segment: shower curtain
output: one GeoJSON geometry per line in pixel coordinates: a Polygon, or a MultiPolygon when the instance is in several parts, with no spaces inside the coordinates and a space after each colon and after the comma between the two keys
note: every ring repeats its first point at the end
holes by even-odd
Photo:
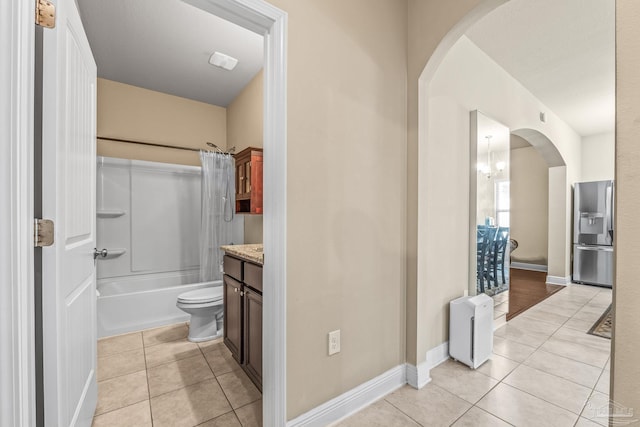
{"type": "Polygon", "coordinates": [[[222,280],[222,272],[223,251],[219,250],[221,245],[227,245],[232,243],[232,224],[235,207],[235,162],[233,157],[229,154],[201,151],[200,156],[202,167],[202,198],[200,252],[200,281],[222,280]]]}

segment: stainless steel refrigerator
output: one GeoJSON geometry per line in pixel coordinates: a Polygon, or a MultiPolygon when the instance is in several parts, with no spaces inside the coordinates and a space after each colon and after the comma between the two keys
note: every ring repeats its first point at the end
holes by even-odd
{"type": "Polygon", "coordinates": [[[573,282],[612,287],[613,281],[613,250],[614,230],[613,219],[614,181],[596,181],[590,182],[576,183],[574,187],[574,204],[573,263],[573,282]]]}

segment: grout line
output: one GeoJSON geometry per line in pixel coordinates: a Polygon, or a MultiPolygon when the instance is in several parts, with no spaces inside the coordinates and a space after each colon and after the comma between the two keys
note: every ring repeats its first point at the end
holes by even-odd
{"type": "Polygon", "coordinates": [[[153,413],[151,403],[151,395],[149,381],[148,368],[146,358],[146,347],[144,344],[144,335],[142,336],[143,340],[143,354],[145,366],[145,374],[147,385],[148,398],[149,408],[148,407],[151,420],[151,426],[153,427],[154,423],[153,417],[153,413]]]}
{"type": "Polygon", "coordinates": [[[99,414],[94,414],[94,418],[102,416],[119,410],[133,406],[149,400],[150,399],[144,399],[139,401],[127,404],[121,407],[113,409],[103,412],[99,414]]]}

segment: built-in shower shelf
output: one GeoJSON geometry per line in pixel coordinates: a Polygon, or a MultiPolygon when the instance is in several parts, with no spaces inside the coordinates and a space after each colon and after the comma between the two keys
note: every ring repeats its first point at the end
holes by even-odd
{"type": "Polygon", "coordinates": [[[97,211],[97,217],[100,218],[116,218],[124,215],[127,212],[120,210],[101,210],[97,211]]]}

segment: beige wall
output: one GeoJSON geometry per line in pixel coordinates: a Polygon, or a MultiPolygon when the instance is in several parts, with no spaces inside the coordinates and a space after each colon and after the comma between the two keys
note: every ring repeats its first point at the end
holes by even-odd
{"type": "MultiPolygon", "coordinates": [[[[206,147],[205,142],[210,141],[222,147],[226,145],[226,109],[221,107],[99,78],[97,88],[97,137],[115,138],[201,149],[206,147]]],[[[197,153],[183,150],[152,147],[123,143],[98,140],[97,154],[106,156],[192,165],[200,165],[200,161],[197,153]]]]}
{"type": "Polygon", "coordinates": [[[235,152],[237,153],[248,147],[255,147],[259,148],[263,147],[263,92],[264,88],[263,81],[263,71],[261,70],[245,87],[242,91],[227,108],[227,116],[226,120],[227,134],[227,148],[235,147],[235,152]]]}
{"type": "Polygon", "coordinates": [[[615,165],[615,132],[606,133],[588,136],[582,139],[581,161],[582,163],[580,181],[584,182],[593,181],[614,179],[615,165]]]}
{"type": "MultiPolygon", "coordinates": [[[[511,253],[512,262],[518,262],[543,265],[547,265],[549,181],[549,168],[546,162],[533,146],[511,150],[510,200],[511,204],[511,238],[518,240],[518,249],[511,253]]],[[[511,139],[518,139],[517,135],[512,135],[511,139]]]]}
{"type": "MultiPolygon", "coordinates": [[[[463,265],[464,254],[476,252],[469,245],[469,230],[464,228],[464,224],[469,224],[469,199],[474,190],[469,187],[469,161],[470,155],[469,112],[475,109],[512,130],[530,129],[547,136],[566,160],[567,166],[563,169],[568,175],[580,170],[580,136],[539,100],[467,38],[462,35],[449,49],[432,75],[426,78],[421,109],[423,129],[419,145],[418,202],[418,301],[424,304],[418,318],[418,328],[427,325],[424,332],[418,334],[418,363],[428,360],[427,352],[448,340],[448,308],[450,300],[460,296],[470,287],[475,290],[474,263],[463,265]],[[538,118],[539,111],[546,111],[548,121],[541,123],[538,118]]],[[[567,225],[563,221],[562,228],[551,234],[553,241],[552,246],[561,248],[548,274],[565,278],[570,267],[570,253],[571,243],[567,225]]],[[[562,219],[569,218],[571,194],[570,180],[562,177],[561,184],[554,183],[566,203],[557,205],[562,219]]]]}
{"type": "Polygon", "coordinates": [[[432,347],[423,338],[435,332],[433,319],[439,315],[430,310],[430,296],[418,291],[417,283],[418,185],[418,80],[430,58],[445,35],[455,26],[476,6],[490,10],[502,1],[494,1],[489,5],[482,4],[481,0],[459,0],[455,1],[437,0],[408,0],[408,19],[407,120],[407,163],[406,167],[407,181],[407,208],[406,213],[407,231],[406,264],[407,286],[406,292],[407,362],[415,365],[424,360],[427,349],[432,347]]]}
{"type": "MultiPolygon", "coordinates": [[[[263,71],[261,70],[247,85],[227,108],[226,124],[227,134],[227,148],[235,147],[235,154],[248,147],[263,148],[263,92],[264,88],[263,81],[263,71]]],[[[244,231],[245,243],[263,243],[263,215],[256,215],[245,214],[244,231]]]]}
{"type": "Polygon", "coordinates": [[[633,0],[616,0],[616,59],[617,73],[616,102],[616,183],[617,187],[616,214],[617,240],[615,244],[616,258],[614,293],[614,323],[612,347],[612,374],[611,397],[617,404],[634,409],[635,419],[640,412],[640,365],[637,358],[640,353],[640,322],[637,308],[640,304],[640,287],[637,282],[640,275],[640,226],[637,213],[640,209],[640,187],[638,179],[638,165],[640,165],[640,147],[637,142],[640,131],[640,106],[637,101],[640,97],[640,76],[638,72],[640,65],[640,2],[633,0]]]}
{"type": "Polygon", "coordinates": [[[404,324],[405,253],[406,119],[406,3],[395,0],[310,0],[272,0],[273,4],[288,13],[288,102],[287,177],[287,412],[290,419],[323,403],[405,362],[404,324]],[[327,332],[341,328],[342,352],[331,357],[327,356],[327,332]]]}

